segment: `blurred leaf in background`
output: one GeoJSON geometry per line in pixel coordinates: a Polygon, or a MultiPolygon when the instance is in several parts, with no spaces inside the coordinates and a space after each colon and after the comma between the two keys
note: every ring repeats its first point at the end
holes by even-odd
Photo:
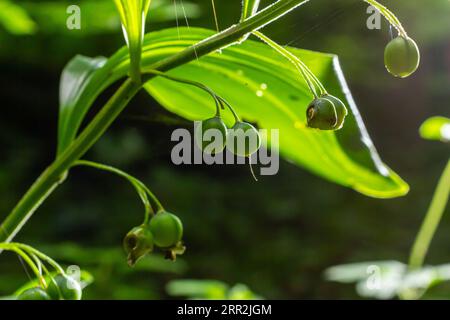
{"type": "Polygon", "coordinates": [[[450,118],[442,117],[432,117],[428,119],[421,125],[420,130],[420,134],[422,138],[430,140],[438,140],[444,142],[450,142],[450,118]]]}
{"type": "Polygon", "coordinates": [[[368,262],[340,265],[329,268],[325,272],[325,279],[341,283],[356,283],[356,290],[359,295],[364,298],[391,299],[398,297],[406,299],[410,297],[416,298],[421,296],[432,287],[446,281],[450,281],[450,264],[435,266],[426,266],[420,269],[414,270],[408,270],[408,266],[398,261],[376,261],[372,262],[368,262]]]}
{"type": "Polygon", "coordinates": [[[253,292],[245,285],[241,284],[237,284],[231,287],[221,281],[211,280],[196,280],[184,279],[182,280],[174,280],[168,283],[166,287],[167,292],[170,296],[179,298],[183,297],[191,299],[227,300],[252,300],[263,299],[253,292]]]}
{"type": "MultiPolygon", "coordinates": [[[[18,5],[14,4],[7,0],[0,1],[0,21],[6,28],[8,32],[19,34],[30,34],[37,31],[44,33],[59,34],[57,33],[77,34],[69,31],[65,26],[68,17],[67,8],[74,3],[65,0],[36,2],[30,1],[23,1],[18,5]]],[[[81,17],[83,34],[117,33],[120,29],[120,17],[112,0],[84,0],[76,2],[81,10],[81,17]]],[[[186,13],[186,18],[197,18],[201,14],[200,7],[196,4],[190,1],[183,1],[183,7],[180,6],[179,10],[175,11],[173,4],[170,0],[152,0],[150,7],[151,13],[148,19],[149,23],[157,23],[179,19],[184,19],[186,13]]]]}
{"type": "Polygon", "coordinates": [[[23,7],[16,4],[8,0],[2,0],[0,3],[0,25],[7,31],[13,34],[18,35],[27,35],[32,34],[37,31],[37,26],[31,18],[28,13],[23,7]]]}

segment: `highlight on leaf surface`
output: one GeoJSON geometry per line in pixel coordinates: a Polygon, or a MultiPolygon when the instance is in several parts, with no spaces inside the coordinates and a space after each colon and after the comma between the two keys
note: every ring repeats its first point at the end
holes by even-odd
{"type": "Polygon", "coordinates": [[[243,0],[242,2],[242,6],[241,21],[245,20],[246,18],[250,17],[258,11],[259,3],[260,5],[260,0],[243,0]]]}
{"type": "Polygon", "coordinates": [[[130,77],[136,82],[140,83],[140,67],[142,44],[145,31],[145,21],[151,0],[114,0],[120,15],[123,30],[126,42],[129,49],[131,62],[130,67],[130,77]]]}
{"type": "Polygon", "coordinates": [[[450,142],[450,118],[435,116],[437,117],[432,117],[426,120],[421,126],[419,130],[421,137],[428,140],[439,140],[445,142],[450,142]]]}

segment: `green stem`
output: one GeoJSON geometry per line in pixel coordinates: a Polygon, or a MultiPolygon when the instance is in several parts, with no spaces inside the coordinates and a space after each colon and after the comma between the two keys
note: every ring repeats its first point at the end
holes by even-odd
{"type": "Polygon", "coordinates": [[[312,93],[315,98],[318,98],[318,94],[316,90],[316,84],[320,92],[319,95],[320,95],[326,92],[323,86],[308,67],[297,57],[293,54],[262,33],[257,31],[252,33],[276,51],[294,65],[301,75],[307,84],[311,93],[312,93]]]}
{"type": "Polygon", "coordinates": [[[141,86],[130,80],[126,80],[118,90],[98,114],[79,136],[42,174],[35,182],[4,221],[0,227],[0,242],[10,242],[18,232],[42,203],[55,189],[65,178],[68,170],[76,160],[83,156],[102,135],[119,114],[125,107],[141,86]]]}
{"type": "Polygon", "coordinates": [[[150,215],[154,215],[155,212],[151,203],[149,202],[148,197],[153,201],[153,205],[157,208],[156,212],[162,211],[165,209],[157,198],[143,182],[121,170],[118,169],[111,166],[106,165],[90,161],[84,160],[77,160],[72,166],[86,166],[109,172],[113,173],[123,178],[124,178],[132,184],[138,193],[140,197],[144,204],[146,211],[146,215],[144,223],[148,222],[150,218],[150,215]]]}
{"type": "Polygon", "coordinates": [[[235,122],[239,122],[241,121],[240,118],[234,109],[229,102],[228,102],[223,98],[219,96],[217,96],[223,108],[224,103],[227,108],[228,106],[228,108],[232,114],[235,120],[235,122]]]}
{"type": "Polygon", "coordinates": [[[407,34],[400,21],[399,20],[392,11],[391,11],[386,7],[374,0],[363,0],[368,3],[377,9],[388,21],[391,25],[395,27],[401,36],[406,37],[407,37],[407,34]]]}
{"type": "Polygon", "coordinates": [[[446,207],[449,198],[450,190],[450,160],[449,160],[440,179],[429,208],[424,220],[418,233],[411,251],[409,262],[409,269],[415,269],[420,268],[423,264],[426,255],[433,237],[439,224],[446,207]]]}
{"type": "Polygon", "coordinates": [[[34,254],[35,255],[39,258],[45,261],[50,265],[56,270],[63,275],[66,275],[64,269],[54,260],[45,254],[30,246],[25,244],[19,243],[14,243],[14,245],[30,254],[34,254]]]}
{"type": "MultiPolygon", "coordinates": [[[[29,219],[35,211],[66,177],[68,169],[88,151],[92,146],[103,134],[126,106],[133,96],[140,90],[141,86],[130,80],[126,80],[114,95],[75,140],[71,144],[41,175],[29,189],[0,226],[0,242],[10,242],[29,219]]],[[[155,63],[150,69],[166,71],[189,62],[197,58],[237,42],[244,36],[263,27],[310,0],[280,0],[274,4],[265,8],[255,15],[247,19],[172,56],[155,63]]],[[[148,75],[143,78],[143,83],[155,77],[155,75],[148,75]]]]}
{"type": "Polygon", "coordinates": [[[216,106],[216,116],[220,117],[220,112],[221,104],[219,98],[215,92],[207,86],[201,83],[194,81],[180,78],[172,76],[160,71],[156,70],[148,70],[146,69],[144,73],[146,73],[155,75],[160,76],[169,80],[189,85],[194,86],[205,91],[209,94],[211,95],[215,102],[216,106]]]}
{"type": "Polygon", "coordinates": [[[41,272],[33,261],[17,244],[13,243],[0,243],[0,249],[14,252],[24,260],[36,276],[39,281],[44,288],[46,287],[46,283],[42,276],[41,272]]]}

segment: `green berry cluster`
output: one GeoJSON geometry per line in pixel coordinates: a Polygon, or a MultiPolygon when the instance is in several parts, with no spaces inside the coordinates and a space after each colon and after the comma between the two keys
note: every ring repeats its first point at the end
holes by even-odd
{"type": "Polygon", "coordinates": [[[50,280],[50,282],[45,289],[43,287],[39,286],[27,289],[17,296],[17,300],[81,300],[82,294],[82,289],[80,285],[77,281],[70,277],[62,274],[58,274],[50,280]]]}
{"type": "Polygon", "coordinates": [[[125,250],[128,256],[127,259],[130,266],[134,266],[139,259],[152,252],[155,246],[156,246],[166,251],[166,257],[171,260],[176,260],[176,255],[184,253],[185,248],[181,242],[183,234],[183,226],[181,220],[174,214],[164,211],[160,211],[151,217],[150,221],[134,228],[128,232],[124,239],[123,244],[125,250]]]}
{"type": "Polygon", "coordinates": [[[202,150],[203,152],[211,154],[214,153],[218,153],[222,151],[226,148],[234,154],[243,157],[248,157],[258,151],[261,145],[261,139],[258,131],[252,124],[238,120],[229,130],[220,116],[215,116],[215,117],[202,121],[201,126],[198,126],[195,133],[195,137],[197,144],[202,150]],[[205,141],[205,133],[211,130],[215,130],[221,138],[221,144],[215,148],[212,148],[209,141],[205,141]]]}

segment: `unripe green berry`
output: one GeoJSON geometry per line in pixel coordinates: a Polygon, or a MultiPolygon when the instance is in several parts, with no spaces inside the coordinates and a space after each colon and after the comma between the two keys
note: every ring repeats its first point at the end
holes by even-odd
{"type": "Polygon", "coordinates": [[[195,138],[198,146],[205,152],[210,154],[217,153],[221,152],[225,148],[227,136],[227,128],[225,124],[221,118],[217,116],[203,121],[202,120],[201,126],[199,125],[196,129],[195,134],[195,138]]]}
{"type": "Polygon", "coordinates": [[[17,298],[17,300],[51,300],[51,297],[48,295],[46,291],[39,287],[34,287],[36,288],[31,288],[26,290],[20,294],[17,298]]]}
{"type": "Polygon", "coordinates": [[[127,259],[129,266],[134,266],[138,260],[153,250],[153,236],[148,226],[142,225],[132,229],[124,238],[123,245],[125,250],[128,255],[127,259]]]}
{"type": "Polygon", "coordinates": [[[385,65],[388,71],[393,75],[397,77],[404,78],[409,76],[416,71],[419,65],[420,61],[420,53],[417,45],[413,39],[399,36],[389,42],[385,49],[384,57],[385,65]]]}
{"type": "Polygon", "coordinates": [[[258,151],[261,145],[261,139],[258,130],[254,126],[249,123],[243,122],[236,122],[233,127],[229,131],[227,141],[227,149],[231,152],[238,156],[247,157],[258,151]]]}
{"type": "Polygon", "coordinates": [[[150,229],[153,234],[154,238],[154,243],[158,246],[162,248],[167,248],[172,247],[176,245],[181,241],[183,233],[183,226],[181,220],[176,216],[170,213],[166,212],[157,213],[150,221],[150,229]]]}
{"type": "Polygon", "coordinates": [[[322,130],[334,130],[334,129],[338,123],[338,119],[335,106],[332,101],[326,98],[315,98],[310,104],[307,109],[307,123],[308,127],[314,128],[322,130]]]}
{"type": "Polygon", "coordinates": [[[52,279],[49,283],[47,290],[48,295],[54,300],[81,300],[82,290],[80,284],[74,279],[70,277],[59,274],[52,279]]]}
{"type": "Polygon", "coordinates": [[[334,105],[337,117],[337,121],[333,129],[337,130],[341,129],[344,123],[345,119],[345,118],[348,114],[348,111],[345,105],[341,100],[334,96],[327,94],[323,96],[322,97],[327,99],[331,101],[334,105]]]}

